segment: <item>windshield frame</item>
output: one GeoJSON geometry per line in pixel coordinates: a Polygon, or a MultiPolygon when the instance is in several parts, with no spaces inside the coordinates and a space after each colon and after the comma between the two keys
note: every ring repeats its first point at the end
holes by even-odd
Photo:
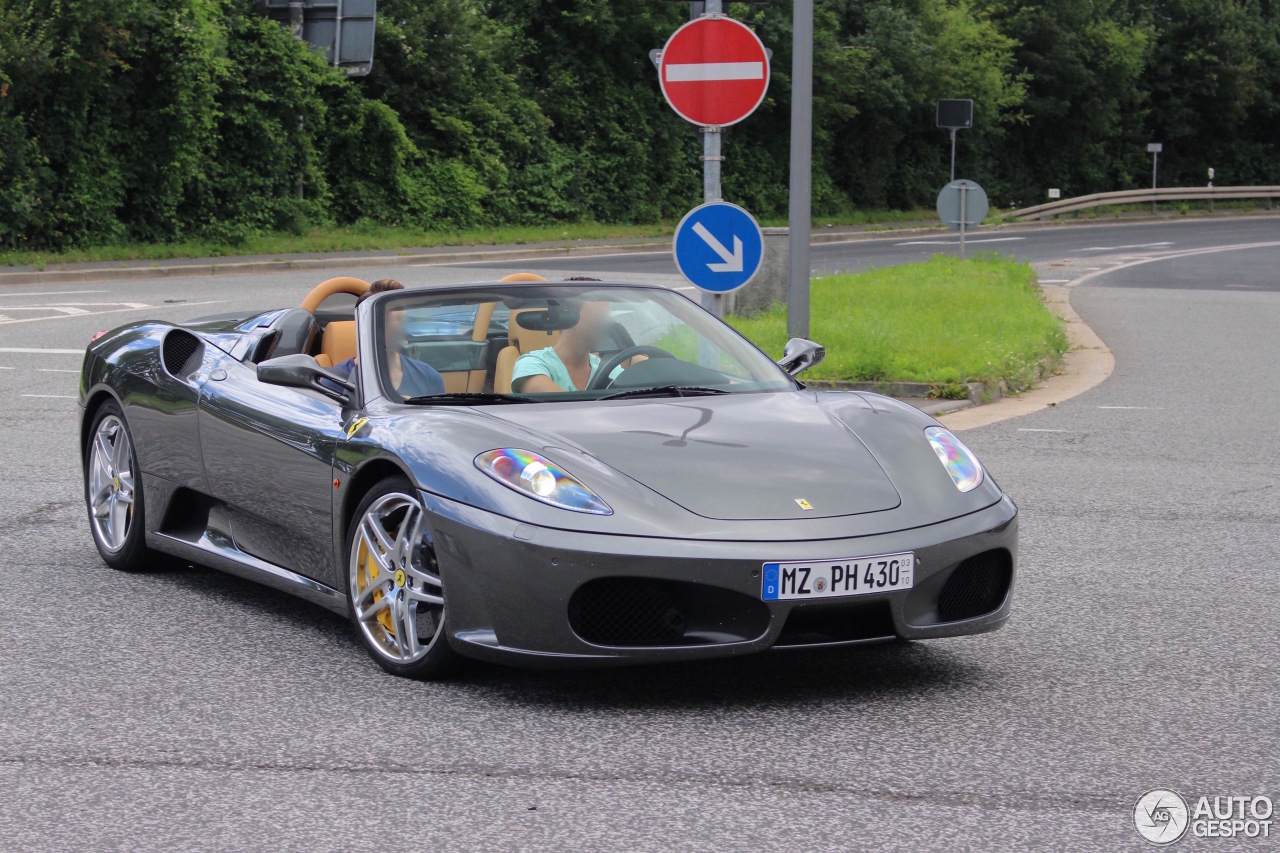
{"type": "MultiPolygon", "coordinates": [[[[615,308],[620,305],[654,303],[677,323],[692,329],[698,339],[709,338],[720,352],[737,362],[751,378],[741,390],[727,390],[725,394],[767,393],[795,390],[802,386],[761,349],[727,323],[710,313],[695,301],[667,286],[642,282],[577,281],[499,283],[494,282],[409,288],[377,295],[361,308],[370,313],[370,344],[374,352],[374,371],[380,394],[393,403],[405,404],[406,398],[392,385],[385,345],[389,314],[429,302],[442,309],[452,304],[462,305],[496,301],[510,309],[533,306],[512,305],[522,300],[557,299],[611,302],[615,308]],[[612,296],[611,291],[620,296],[630,292],[634,298],[590,300],[589,295],[612,296]]],[[[514,395],[538,402],[571,402],[594,401],[623,390],[639,390],[673,384],[656,380],[652,386],[640,385],[621,388],[608,384],[596,390],[574,390],[551,393],[510,392],[514,395]]],[[[494,354],[486,354],[485,394],[497,395],[492,387],[494,354]]],[[[621,349],[599,351],[602,365],[621,349]]],[[[726,376],[724,387],[728,389],[731,381],[723,370],[707,367],[726,376]]],[[[499,339],[490,337],[487,342],[490,347],[499,339]]],[[[477,399],[474,405],[485,405],[484,399],[477,399]]],[[[497,331],[490,320],[490,335],[497,331]]],[[[451,392],[471,396],[477,392],[451,392]]],[[[702,369],[694,361],[683,362],[702,369]]]]}

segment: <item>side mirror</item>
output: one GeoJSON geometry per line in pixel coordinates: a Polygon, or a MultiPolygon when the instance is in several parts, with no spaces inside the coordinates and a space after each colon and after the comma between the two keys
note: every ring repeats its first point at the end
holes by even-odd
{"type": "Polygon", "coordinates": [[[347,377],[321,367],[313,357],[303,354],[292,354],[270,359],[259,363],[256,370],[258,380],[263,383],[315,390],[342,403],[348,403],[354,386],[347,377]]]}
{"type": "Polygon", "coordinates": [[[821,345],[803,338],[791,338],[785,346],[783,357],[777,362],[780,367],[790,375],[794,377],[805,370],[818,364],[825,359],[825,348],[821,345]]]}

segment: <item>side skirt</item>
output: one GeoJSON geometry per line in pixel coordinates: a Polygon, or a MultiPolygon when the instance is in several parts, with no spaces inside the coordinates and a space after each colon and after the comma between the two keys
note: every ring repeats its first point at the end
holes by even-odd
{"type": "Polygon", "coordinates": [[[164,533],[154,532],[147,535],[148,545],[160,551],[226,572],[239,577],[271,587],[319,605],[343,616],[348,615],[347,596],[342,592],[317,581],[272,564],[240,551],[228,537],[224,537],[216,531],[206,530],[197,541],[191,542],[164,533]]]}

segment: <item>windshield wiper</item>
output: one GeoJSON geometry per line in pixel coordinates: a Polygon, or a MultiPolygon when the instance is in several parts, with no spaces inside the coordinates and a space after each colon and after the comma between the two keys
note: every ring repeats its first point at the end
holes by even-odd
{"type": "Polygon", "coordinates": [[[405,399],[403,403],[413,405],[469,405],[475,403],[506,404],[515,403],[535,403],[540,401],[531,398],[501,393],[459,392],[418,396],[405,399]]]}
{"type": "Polygon", "coordinates": [[[662,385],[619,392],[598,398],[604,400],[646,396],[661,397],[673,396],[682,397],[720,395],[730,393],[723,389],[693,386],[669,385],[662,385]]]}

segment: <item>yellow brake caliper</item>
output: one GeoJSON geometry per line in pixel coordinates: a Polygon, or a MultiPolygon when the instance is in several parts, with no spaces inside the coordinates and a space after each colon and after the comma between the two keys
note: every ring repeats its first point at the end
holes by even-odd
{"type": "MultiPolygon", "coordinates": [[[[363,572],[365,579],[362,590],[366,588],[375,581],[379,573],[378,565],[369,552],[370,547],[367,541],[361,546],[361,552],[358,560],[363,572]]],[[[391,636],[395,636],[395,631],[390,608],[384,608],[377,614],[376,619],[391,636]]],[[[383,590],[374,590],[373,599],[375,603],[381,600],[384,595],[383,590]]]]}

